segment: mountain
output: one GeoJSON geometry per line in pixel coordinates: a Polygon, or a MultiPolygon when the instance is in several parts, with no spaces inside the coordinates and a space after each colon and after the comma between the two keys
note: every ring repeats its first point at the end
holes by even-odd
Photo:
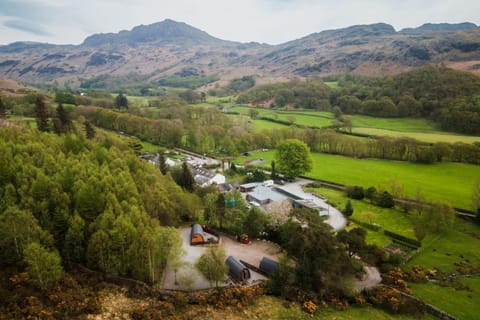
{"type": "Polygon", "coordinates": [[[0,47],[0,76],[32,84],[49,82],[55,85],[65,85],[77,87],[86,82],[109,79],[118,86],[130,82],[158,83],[167,77],[183,78],[188,77],[229,80],[247,75],[253,75],[264,82],[283,80],[294,77],[321,77],[341,74],[348,72],[361,75],[376,76],[400,73],[415,67],[431,64],[442,64],[454,68],[480,74],[480,29],[472,23],[450,24],[425,24],[417,28],[405,29],[398,32],[390,25],[383,23],[360,25],[315,33],[276,46],[256,43],[241,43],[219,39],[187,24],[170,20],[166,20],[155,24],[138,26],[129,31],[121,31],[117,33],[97,34],[87,37],[81,45],[58,45],[24,42],[19,42],[0,47]]]}
{"type": "Polygon", "coordinates": [[[205,32],[183,23],[168,19],[163,21],[146,26],[142,25],[135,27],[130,31],[122,31],[118,33],[98,34],[93,35],[86,38],[81,46],[90,47],[100,47],[109,45],[114,46],[120,46],[124,45],[133,46],[144,43],[149,43],[159,45],[169,44],[192,45],[213,45],[230,44],[228,42],[214,37],[205,32]]]}
{"type": "Polygon", "coordinates": [[[466,30],[478,28],[475,24],[467,22],[463,23],[454,24],[444,23],[440,23],[436,24],[428,23],[422,25],[422,26],[415,28],[405,28],[400,31],[400,33],[411,33],[409,34],[416,33],[430,32],[441,31],[451,31],[466,30]]]}

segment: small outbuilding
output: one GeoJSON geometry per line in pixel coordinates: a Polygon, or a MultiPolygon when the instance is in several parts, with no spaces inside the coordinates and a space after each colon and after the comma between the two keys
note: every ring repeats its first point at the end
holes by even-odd
{"type": "Polygon", "coordinates": [[[190,244],[193,245],[202,244],[206,242],[206,236],[201,225],[199,224],[194,224],[192,225],[191,234],[191,239],[190,244]]]}
{"type": "Polygon", "coordinates": [[[229,270],[229,274],[234,280],[242,282],[247,280],[251,278],[250,270],[243,264],[232,256],[229,256],[226,261],[229,270]]]}
{"type": "Polygon", "coordinates": [[[269,277],[271,277],[278,269],[278,262],[277,262],[266,257],[263,257],[260,263],[259,268],[259,269],[269,277]]]}

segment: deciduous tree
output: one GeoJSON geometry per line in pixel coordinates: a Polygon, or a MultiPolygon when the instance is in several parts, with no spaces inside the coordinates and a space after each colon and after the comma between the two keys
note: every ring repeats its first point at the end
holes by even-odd
{"type": "Polygon", "coordinates": [[[30,276],[32,283],[42,290],[45,291],[49,289],[63,277],[63,270],[60,257],[56,251],[49,251],[36,242],[32,242],[25,248],[24,255],[24,260],[27,266],[27,271],[30,276]]]}
{"type": "Polygon", "coordinates": [[[280,171],[284,173],[287,178],[294,178],[305,173],[310,171],[313,166],[313,161],[311,156],[309,147],[303,142],[297,139],[288,139],[281,142],[277,145],[277,149],[276,158],[278,165],[280,171]]]}
{"type": "Polygon", "coordinates": [[[208,248],[206,253],[204,254],[196,261],[195,266],[205,277],[210,283],[215,282],[216,289],[218,289],[218,282],[225,279],[228,268],[225,262],[226,256],[224,248],[220,246],[212,246],[208,248]]]}

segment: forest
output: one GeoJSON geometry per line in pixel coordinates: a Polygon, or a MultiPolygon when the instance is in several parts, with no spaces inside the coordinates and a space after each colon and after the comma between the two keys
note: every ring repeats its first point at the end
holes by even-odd
{"type": "MultiPolygon", "coordinates": [[[[29,261],[30,256],[38,256],[38,263],[48,264],[47,259],[53,259],[50,267],[59,269],[79,264],[114,275],[130,277],[151,283],[158,281],[167,260],[177,255],[180,241],[176,229],[168,227],[178,224],[183,219],[194,214],[196,197],[184,192],[170,177],[162,175],[158,169],[138,160],[133,152],[122,142],[106,138],[96,142],[79,135],[70,134],[61,136],[13,127],[0,129],[0,151],[2,155],[0,162],[0,247],[2,267],[11,266],[35,268],[29,261]]],[[[30,273],[42,290],[50,289],[59,273],[52,273],[46,269],[30,273]]]]}

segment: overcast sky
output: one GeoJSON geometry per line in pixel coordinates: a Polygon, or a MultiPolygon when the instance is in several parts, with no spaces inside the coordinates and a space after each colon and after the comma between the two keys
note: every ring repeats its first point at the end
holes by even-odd
{"type": "Polygon", "coordinates": [[[451,23],[470,22],[480,25],[480,0],[474,0],[332,0],[158,0],[0,0],[0,44],[6,44],[17,41],[36,41],[60,44],[79,44],[89,35],[96,33],[117,32],[121,30],[129,30],[140,24],[149,24],[167,19],[171,19],[189,24],[221,39],[245,42],[255,41],[276,44],[285,42],[317,32],[360,24],[383,22],[393,25],[396,30],[408,27],[416,27],[428,22],[434,23],[445,22],[451,23]]]}

